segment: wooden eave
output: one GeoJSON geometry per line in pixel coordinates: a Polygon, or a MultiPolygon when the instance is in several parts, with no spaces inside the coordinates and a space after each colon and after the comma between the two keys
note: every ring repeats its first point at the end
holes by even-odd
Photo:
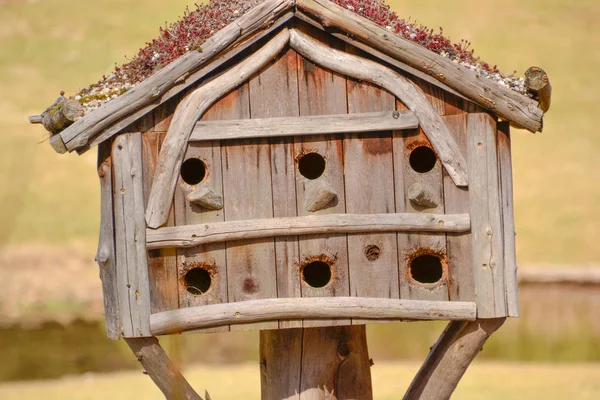
{"type": "Polygon", "coordinates": [[[216,69],[240,54],[258,41],[278,30],[295,18],[314,25],[340,39],[356,46],[382,61],[447,91],[473,102],[518,126],[534,132],[542,130],[543,111],[535,100],[479,76],[475,72],[399,36],[391,33],[386,29],[327,0],[267,0],[218,32],[203,44],[202,51],[193,51],[174,61],[129,91],[82,118],[50,139],[53,148],[60,153],[76,151],[82,153],[117,134],[123,129],[160,105],[213,73],[216,69]]]}

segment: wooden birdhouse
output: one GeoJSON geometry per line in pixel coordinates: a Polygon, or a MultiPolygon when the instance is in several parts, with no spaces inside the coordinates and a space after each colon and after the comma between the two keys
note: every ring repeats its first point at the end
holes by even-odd
{"type": "MultiPolygon", "coordinates": [[[[103,287],[108,335],[111,339],[125,338],[169,399],[182,389],[188,398],[196,398],[155,342],[154,336],[187,332],[222,332],[243,329],[261,330],[261,360],[263,371],[263,398],[287,398],[291,387],[335,391],[337,398],[372,398],[363,324],[385,321],[418,320],[448,320],[453,321],[438,343],[405,398],[445,398],[427,395],[437,369],[448,368],[443,378],[458,381],[466,368],[451,367],[444,352],[468,339],[477,348],[507,317],[518,317],[509,125],[539,132],[550,100],[547,75],[533,68],[521,94],[468,67],[437,54],[327,0],[268,0],[249,10],[203,44],[51,137],[52,146],[59,152],[85,152],[98,145],[102,203],[102,220],[98,256],[103,287]],[[313,367],[329,377],[324,359],[352,360],[353,369],[368,386],[356,397],[342,393],[356,389],[357,382],[324,384],[308,381],[308,374],[291,383],[275,372],[294,364],[291,347],[299,343],[315,360],[313,367]]],[[[63,100],[64,113],[41,119],[64,120],[72,101],[63,100]]],[[[469,361],[477,354],[475,350],[464,356],[469,361]]]]}

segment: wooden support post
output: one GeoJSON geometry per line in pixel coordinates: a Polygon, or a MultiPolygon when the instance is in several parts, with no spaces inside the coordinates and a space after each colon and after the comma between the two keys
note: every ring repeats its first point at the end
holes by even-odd
{"type": "Polygon", "coordinates": [[[164,351],[155,337],[150,337],[146,338],[126,338],[125,340],[142,365],[146,372],[162,392],[165,396],[167,400],[202,400],[182,375],[164,351]]]}
{"type": "Polygon", "coordinates": [[[482,349],[487,340],[504,322],[506,318],[497,318],[495,319],[481,319],[473,321],[452,321],[447,327],[431,350],[427,358],[415,377],[405,395],[403,400],[448,400],[456,388],[460,380],[473,360],[482,349]]]}
{"type": "Polygon", "coordinates": [[[260,331],[260,352],[262,400],[279,400],[283,399],[308,400],[335,399],[337,400],[354,399],[368,400],[373,398],[370,371],[371,362],[368,355],[365,326],[347,326],[343,327],[313,328],[268,331],[260,331]]]}

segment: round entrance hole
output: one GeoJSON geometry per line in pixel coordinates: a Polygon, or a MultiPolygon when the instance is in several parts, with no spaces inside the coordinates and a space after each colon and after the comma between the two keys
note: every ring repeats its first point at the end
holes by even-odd
{"type": "Polygon", "coordinates": [[[184,182],[190,185],[195,185],[201,182],[205,179],[207,171],[206,164],[202,160],[195,158],[191,158],[184,161],[181,168],[181,176],[184,182]]]}
{"type": "Polygon", "coordinates": [[[317,153],[312,152],[304,155],[298,160],[298,168],[301,175],[308,179],[314,180],[320,177],[324,172],[326,164],[325,160],[323,156],[317,153]]]}
{"type": "Polygon", "coordinates": [[[410,273],[413,279],[418,282],[429,284],[438,282],[443,277],[443,268],[441,259],[437,255],[426,254],[415,257],[410,263],[410,273]]]}
{"type": "Polygon", "coordinates": [[[205,293],[211,288],[212,278],[210,274],[206,269],[202,268],[193,268],[186,273],[184,279],[186,289],[190,294],[195,295],[201,295],[205,293]]]}
{"type": "Polygon", "coordinates": [[[426,173],[432,170],[435,166],[437,159],[435,152],[427,146],[419,146],[412,150],[410,155],[409,160],[410,165],[413,170],[419,173],[426,173]]]}
{"type": "Polygon", "coordinates": [[[302,275],[305,282],[310,286],[314,288],[321,288],[325,286],[330,282],[331,278],[331,266],[323,261],[316,261],[306,264],[303,268],[302,275]]]}

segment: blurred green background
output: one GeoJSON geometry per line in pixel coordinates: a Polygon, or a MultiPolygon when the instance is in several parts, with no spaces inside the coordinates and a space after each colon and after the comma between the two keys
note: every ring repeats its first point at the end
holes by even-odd
{"type": "MultiPolygon", "coordinates": [[[[93,151],[82,156],[55,154],[42,128],[27,123],[27,115],[39,114],[64,90],[68,95],[96,81],[158,34],[158,27],[176,19],[192,1],[124,0],[71,1],[67,0],[0,0],[0,171],[0,308],[0,353],[6,361],[0,368],[0,381],[55,377],[89,371],[111,371],[134,366],[134,359],[122,345],[109,342],[102,331],[100,286],[93,260],[99,221],[99,192],[93,151]]],[[[549,75],[553,86],[553,103],[541,135],[516,130],[513,134],[513,151],[518,259],[521,268],[594,267],[600,263],[600,156],[600,136],[596,131],[600,86],[596,71],[600,64],[600,2],[596,0],[487,0],[388,0],[397,14],[432,27],[444,26],[444,32],[454,40],[469,39],[479,56],[507,73],[517,70],[520,75],[531,65],[543,67],[549,75]]],[[[522,289],[522,319],[510,321],[487,345],[482,357],[494,360],[600,362],[600,295],[597,287],[537,287],[522,289]]],[[[438,324],[394,324],[369,327],[370,350],[375,360],[422,359],[443,326],[438,324]]],[[[178,339],[167,345],[181,361],[233,362],[255,360],[257,336],[252,333],[208,336],[178,339]]],[[[586,398],[583,393],[600,395],[600,387],[581,392],[549,391],[547,398],[586,398]]],[[[599,365],[588,364],[578,376],[593,375],[600,382],[599,365]]],[[[0,387],[1,399],[18,392],[20,386],[0,387]]],[[[390,371],[416,368],[416,364],[389,365],[390,371]]],[[[564,373],[550,371],[539,380],[564,373]]],[[[459,398],[477,398],[464,391],[459,398]]],[[[488,368],[513,368],[494,364],[488,368]]],[[[555,368],[580,368],[562,365],[555,368]]]]}

